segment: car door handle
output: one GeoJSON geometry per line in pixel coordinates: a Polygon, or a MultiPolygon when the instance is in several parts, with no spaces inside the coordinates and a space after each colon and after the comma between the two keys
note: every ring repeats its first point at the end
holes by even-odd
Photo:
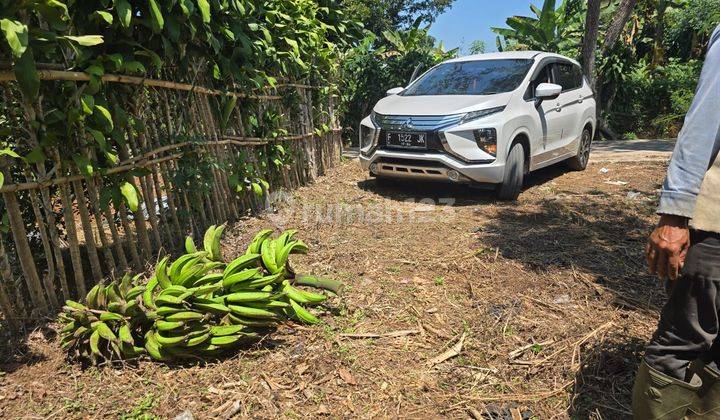
{"type": "Polygon", "coordinates": [[[557,101],[556,106],[556,110],[557,112],[561,112],[562,111],[562,107],[559,101],[558,103],[557,101]]]}
{"type": "Polygon", "coordinates": [[[578,99],[578,103],[583,103],[584,99],[582,95],[579,95],[578,99]]]}

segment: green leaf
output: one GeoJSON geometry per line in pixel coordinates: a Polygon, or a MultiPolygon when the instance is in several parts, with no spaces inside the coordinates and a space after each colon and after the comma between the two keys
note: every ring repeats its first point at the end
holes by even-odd
{"type": "Polygon", "coordinates": [[[21,158],[20,155],[11,149],[10,148],[6,148],[4,149],[0,149],[0,156],[9,156],[15,158],[21,158]]]}
{"type": "Polygon", "coordinates": [[[93,114],[110,130],[107,131],[112,131],[114,127],[112,117],[108,109],[100,105],[95,104],[95,109],[97,112],[93,114]]]}
{"type": "Polygon", "coordinates": [[[85,157],[78,155],[74,155],[73,159],[76,165],[82,174],[87,177],[91,177],[94,171],[94,167],[93,167],[91,162],[85,157]]]}
{"type": "Polygon", "coordinates": [[[82,46],[92,46],[104,43],[103,36],[99,35],[95,35],[73,36],[67,35],[65,36],[58,36],[59,39],[65,39],[76,43],[82,46]]]}
{"type": "Polygon", "coordinates": [[[67,6],[63,2],[56,0],[44,0],[39,2],[36,6],[41,15],[52,24],[60,24],[70,19],[67,6]]]}
{"type": "Polygon", "coordinates": [[[211,18],[210,5],[208,1],[206,0],[197,0],[198,6],[200,10],[202,18],[203,23],[210,23],[211,18]]]}
{"type": "Polygon", "coordinates": [[[23,55],[28,45],[28,27],[20,22],[7,19],[0,19],[0,28],[3,32],[6,40],[12,51],[14,57],[19,58],[23,55]]]}
{"type": "Polygon", "coordinates": [[[37,146],[29,153],[23,158],[28,164],[33,164],[38,163],[44,161],[46,157],[42,149],[42,146],[37,146]]]}
{"type": "Polygon", "coordinates": [[[124,183],[120,185],[120,191],[125,199],[128,206],[131,211],[136,212],[138,209],[139,199],[137,191],[134,185],[128,182],[124,182],[124,183]]]}
{"type": "Polygon", "coordinates": [[[131,73],[138,73],[143,74],[147,71],[145,67],[141,62],[137,61],[128,61],[130,62],[126,62],[123,66],[123,70],[126,72],[131,73]]]}
{"type": "Polygon", "coordinates": [[[1,171],[0,173],[0,187],[1,189],[4,184],[4,175],[1,171]]]}
{"type": "Polygon", "coordinates": [[[86,128],[86,130],[93,138],[98,144],[101,150],[107,152],[108,150],[108,146],[105,137],[103,133],[97,130],[89,128],[86,128]]]}
{"type": "Polygon", "coordinates": [[[90,115],[93,113],[94,105],[94,97],[90,95],[83,95],[81,98],[81,102],[83,111],[86,115],[90,115]]]}
{"type": "Polygon", "coordinates": [[[104,20],[107,24],[112,25],[114,18],[112,14],[108,12],[104,11],[96,11],[95,13],[100,19],[104,20]]]}
{"type": "Polygon", "coordinates": [[[32,50],[28,48],[15,64],[14,71],[16,78],[26,101],[33,102],[38,97],[40,86],[40,80],[33,55],[32,50]]]}
{"type": "Polygon", "coordinates": [[[123,27],[128,28],[130,27],[132,16],[132,7],[127,0],[114,0],[114,4],[116,12],[118,16],[123,27]]]}
{"type": "Polygon", "coordinates": [[[161,32],[164,26],[164,19],[161,11],[156,1],[154,0],[148,0],[151,17],[151,21],[153,32],[157,33],[161,32]]]}
{"type": "Polygon", "coordinates": [[[251,185],[252,190],[258,197],[262,197],[263,193],[263,190],[260,184],[253,182],[251,185]]]}

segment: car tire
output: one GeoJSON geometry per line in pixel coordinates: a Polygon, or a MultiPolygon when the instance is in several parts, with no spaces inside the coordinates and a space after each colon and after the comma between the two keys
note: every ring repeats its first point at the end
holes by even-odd
{"type": "Polygon", "coordinates": [[[498,199],[505,201],[513,201],[517,199],[522,190],[525,171],[525,158],[524,147],[519,142],[513,146],[508,155],[505,166],[504,178],[503,182],[496,187],[496,195],[498,199]]]}
{"type": "Polygon", "coordinates": [[[567,160],[567,166],[574,171],[584,171],[588,165],[593,137],[591,129],[585,127],[581,136],[580,143],[578,147],[578,151],[576,156],[567,160]]]}

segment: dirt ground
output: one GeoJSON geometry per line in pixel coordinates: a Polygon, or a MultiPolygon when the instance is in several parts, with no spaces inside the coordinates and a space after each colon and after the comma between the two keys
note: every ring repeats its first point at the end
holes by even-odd
{"type": "Polygon", "coordinates": [[[631,386],[643,347],[655,325],[665,293],[644,270],[643,252],[665,166],[663,161],[633,162],[594,162],[581,174],[554,167],[535,174],[517,204],[496,202],[489,193],[462,187],[408,183],[379,187],[361,171],[356,161],[347,161],[314,184],[284,196],[278,212],[236,223],[227,230],[224,252],[229,258],[242,252],[250,238],[260,227],[300,228],[299,236],[311,245],[311,255],[295,258],[297,270],[342,280],[348,287],[319,312],[324,324],[310,327],[285,325],[259,345],[223,361],[205,365],[167,366],[146,362],[120,367],[84,368],[65,359],[51,324],[38,328],[0,352],[0,417],[124,417],[173,417],[183,413],[196,417],[306,417],[323,415],[335,418],[431,417],[507,419],[592,418],[629,418],[631,386]]]}

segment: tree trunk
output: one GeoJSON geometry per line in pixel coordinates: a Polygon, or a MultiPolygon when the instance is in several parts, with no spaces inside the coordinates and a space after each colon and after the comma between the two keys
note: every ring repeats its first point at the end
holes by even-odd
{"type": "Polygon", "coordinates": [[[664,61],[665,53],[663,41],[665,30],[665,14],[668,4],[667,0],[658,0],[657,5],[657,15],[655,20],[656,24],[655,30],[653,50],[653,57],[651,65],[651,69],[661,65],[664,61]]]}
{"type": "Polygon", "coordinates": [[[583,70],[590,82],[591,88],[595,90],[596,80],[595,70],[596,66],[596,52],[598,36],[600,15],[600,0],[588,0],[588,8],[586,16],[585,29],[585,34],[583,40],[581,57],[582,59],[583,70]]]}
{"type": "Polygon", "coordinates": [[[622,0],[621,4],[618,7],[607,29],[602,47],[602,51],[601,54],[603,57],[607,55],[617,42],[626,24],[629,19],[634,8],[637,3],[637,0],[622,0]]]}

